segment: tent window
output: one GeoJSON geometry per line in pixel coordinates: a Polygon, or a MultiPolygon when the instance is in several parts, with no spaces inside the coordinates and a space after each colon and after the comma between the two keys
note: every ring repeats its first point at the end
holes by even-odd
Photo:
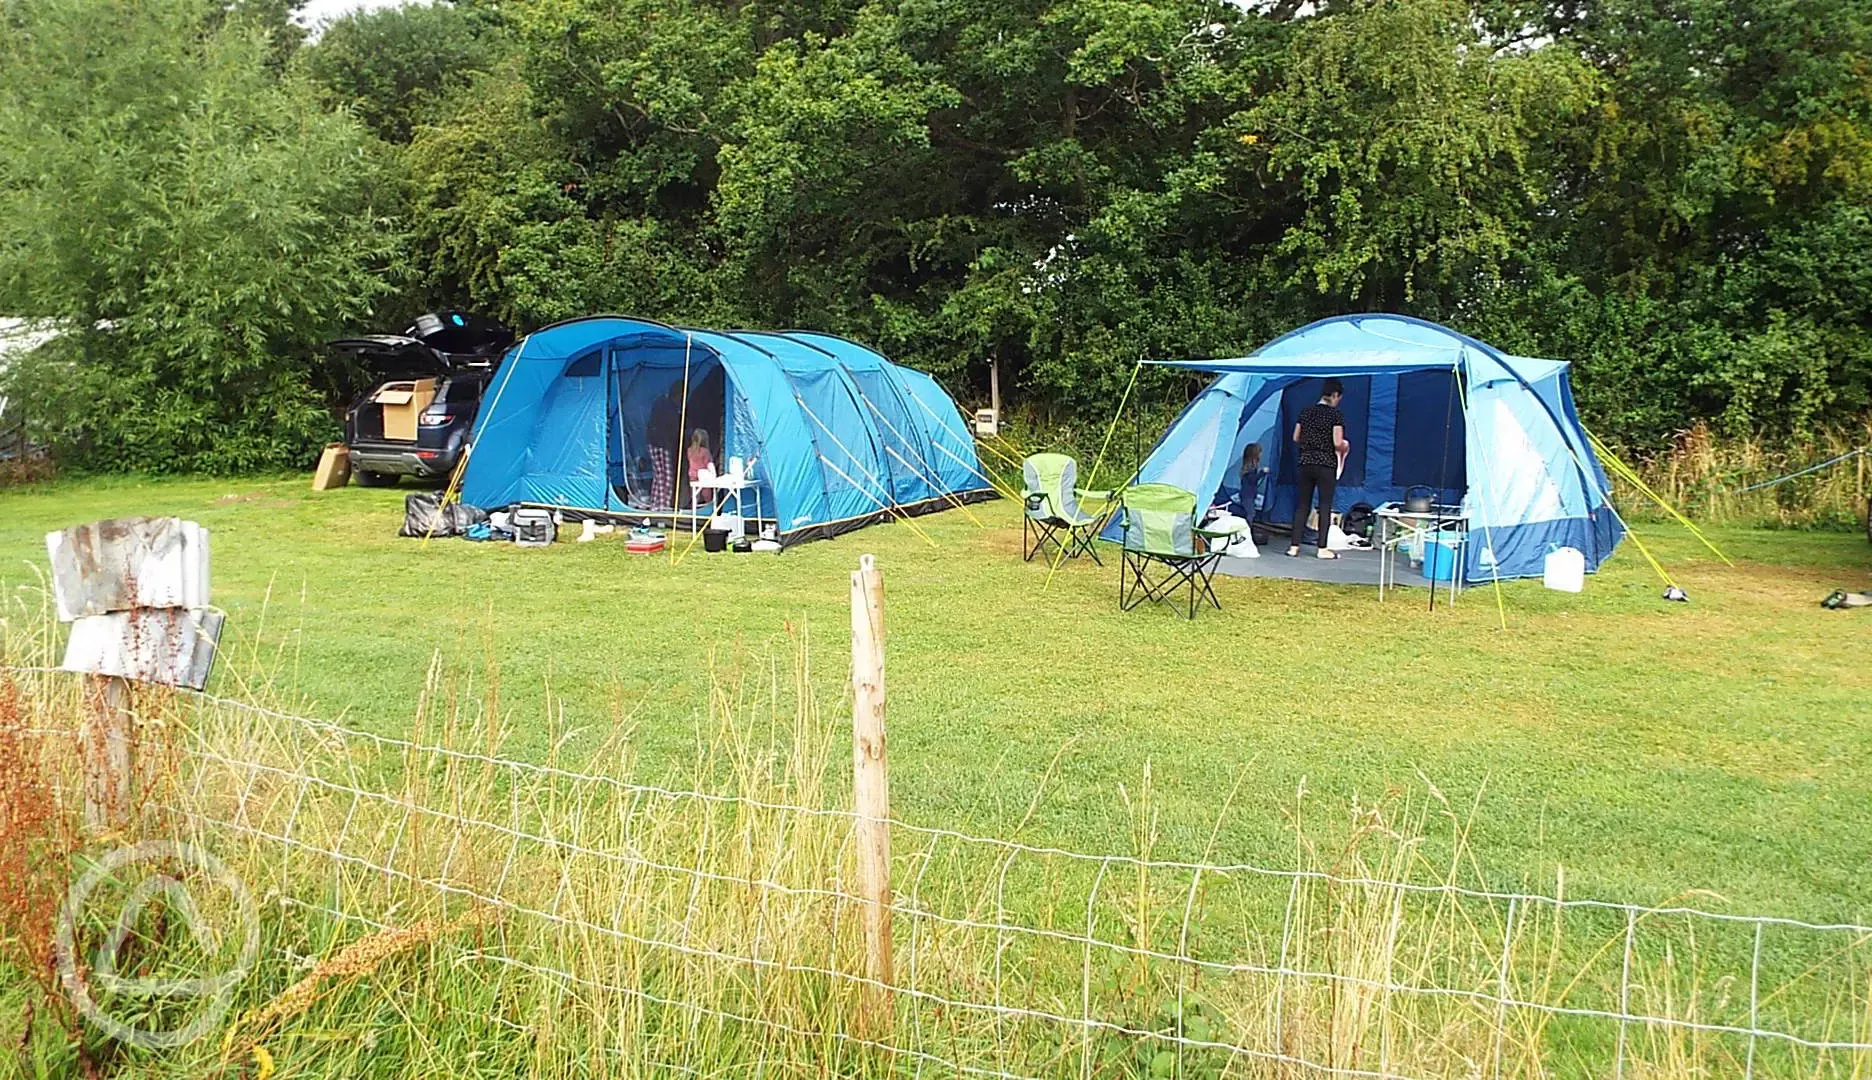
{"type": "Polygon", "coordinates": [[[593,349],[572,359],[564,370],[563,375],[567,377],[583,378],[594,377],[600,373],[602,355],[601,351],[593,349]]]}
{"type": "Polygon", "coordinates": [[[1430,370],[1401,373],[1398,377],[1396,429],[1399,433],[1393,459],[1393,485],[1400,487],[1425,485],[1461,491],[1465,486],[1466,422],[1451,371],[1430,370]],[[1448,420],[1447,441],[1443,429],[1446,416],[1448,420]]]}

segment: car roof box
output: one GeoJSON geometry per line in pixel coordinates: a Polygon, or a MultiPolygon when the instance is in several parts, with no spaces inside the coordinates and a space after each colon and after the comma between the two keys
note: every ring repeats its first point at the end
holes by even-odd
{"type": "Polygon", "coordinates": [[[515,340],[516,336],[512,330],[492,319],[464,312],[443,312],[421,315],[405,333],[441,353],[457,356],[489,357],[505,351],[515,340]]]}

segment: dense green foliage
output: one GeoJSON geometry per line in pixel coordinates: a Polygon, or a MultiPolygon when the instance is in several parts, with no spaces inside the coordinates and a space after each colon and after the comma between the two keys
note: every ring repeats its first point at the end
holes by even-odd
{"type": "MultiPolygon", "coordinates": [[[[256,40],[257,14],[240,8],[209,34],[175,16],[189,0],[142,4],[136,49],[105,31],[79,60],[43,44],[7,44],[8,110],[0,116],[0,208],[25,237],[0,248],[0,312],[133,322],[102,267],[133,265],[145,278],[131,294],[157,303],[160,262],[221,244],[212,228],[160,253],[125,241],[173,209],[115,185],[47,180],[130,167],[156,185],[186,175],[186,154],[232,154],[265,189],[279,229],[300,212],[299,258],[216,263],[212,281],[265,302],[227,312],[174,293],[160,300],[267,345],[268,411],[298,416],[319,390],[308,352],[329,326],[375,329],[367,312],[393,263],[410,273],[376,320],[428,305],[473,306],[523,326],[612,309],[677,321],[823,327],[866,340],[976,396],[995,357],[1016,402],[1058,418],[1104,417],[1139,356],[1236,354],[1314,317],[1360,310],[1395,310],[1444,321],[1517,351],[1575,360],[1581,408],[1609,435],[1653,445],[1696,419],[1775,437],[1872,405],[1872,7],[1825,0],[1339,0],[1241,5],[1213,0],[520,0],[351,14],[298,48],[256,40]],[[102,104],[66,93],[89,69],[150,106],[134,124],[106,128],[102,104]],[[235,110],[199,107],[233,80],[244,86],[235,110]],[[196,67],[178,82],[157,72],[157,56],[196,67]],[[346,112],[375,132],[367,152],[346,112]],[[280,321],[270,304],[317,313],[280,321]]],[[[213,342],[159,331],[178,367],[205,374],[230,362],[213,342]]],[[[58,26],[59,0],[0,0],[14,27],[58,26]]],[[[139,349],[97,342],[88,363],[108,372],[156,370],[139,349]]],[[[1166,374],[1147,393],[1174,401],[1188,386],[1166,374]]],[[[191,464],[239,465],[257,456],[184,455],[191,464]]],[[[235,246],[257,252],[270,243],[243,227],[235,246]]],[[[296,453],[311,427],[284,424],[296,453]]],[[[65,430],[103,433],[93,413],[65,430]]],[[[165,427],[187,413],[153,405],[165,427]]]]}
{"type": "Polygon", "coordinates": [[[34,421],[79,463],[101,468],[242,470],[302,464],[307,450],[335,430],[321,388],[318,341],[369,316],[371,299],[387,290],[382,271],[397,251],[397,232],[373,210],[374,168],[365,134],[349,116],[320,110],[298,81],[273,71],[278,38],[257,14],[213,12],[190,0],[101,5],[80,0],[8,0],[0,12],[0,219],[0,311],[63,323],[67,332],[11,376],[34,421]]]}

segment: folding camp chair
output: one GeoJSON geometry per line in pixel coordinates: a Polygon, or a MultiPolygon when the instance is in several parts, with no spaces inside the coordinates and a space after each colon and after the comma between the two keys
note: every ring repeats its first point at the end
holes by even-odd
{"type": "Polygon", "coordinates": [[[1081,500],[1109,503],[1111,492],[1075,488],[1077,463],[1069,456],[1053,453],[1031,455],[1023,463],[1023,560],[1030,561],[1043,550],[1057,551],[1062,559],[1087,554],[1102,566],[1093,542],[1109,515],[1109,510],[1102,504],[1094,514],[1081,505],[1081,500]]]}
{"type": "Polygon", "coordinates": [[[1193,619],[1200,600],[1206,600],[1220,610],[1221,605],[1212,588],[1212,579],[1221,553],[1209,551],[1208,539],[1222,535],[1196,528],[1196,496],[1189,491],[1166,484],[1149,483],[1126,488],[1119,496],[1119,519],[1122,536],[1121,568],[1119,597],[1121,610],[1129,611],[1147,600],[1183,606],[1177,594],[1188,591],[1187,617],[1193,619]]]}

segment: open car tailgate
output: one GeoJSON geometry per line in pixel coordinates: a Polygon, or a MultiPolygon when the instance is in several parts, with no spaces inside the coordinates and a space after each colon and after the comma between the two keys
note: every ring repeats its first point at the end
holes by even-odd
{"type": "Polygon", "coordinates": [[[447,355],[439,352],[417,339],[399,335],[374,335],[330,341],[327,346],[332,352],[352,355],[367,369],[382,378],[390,379],[438,376],[450,373],[455,366],[447,355]]]}

